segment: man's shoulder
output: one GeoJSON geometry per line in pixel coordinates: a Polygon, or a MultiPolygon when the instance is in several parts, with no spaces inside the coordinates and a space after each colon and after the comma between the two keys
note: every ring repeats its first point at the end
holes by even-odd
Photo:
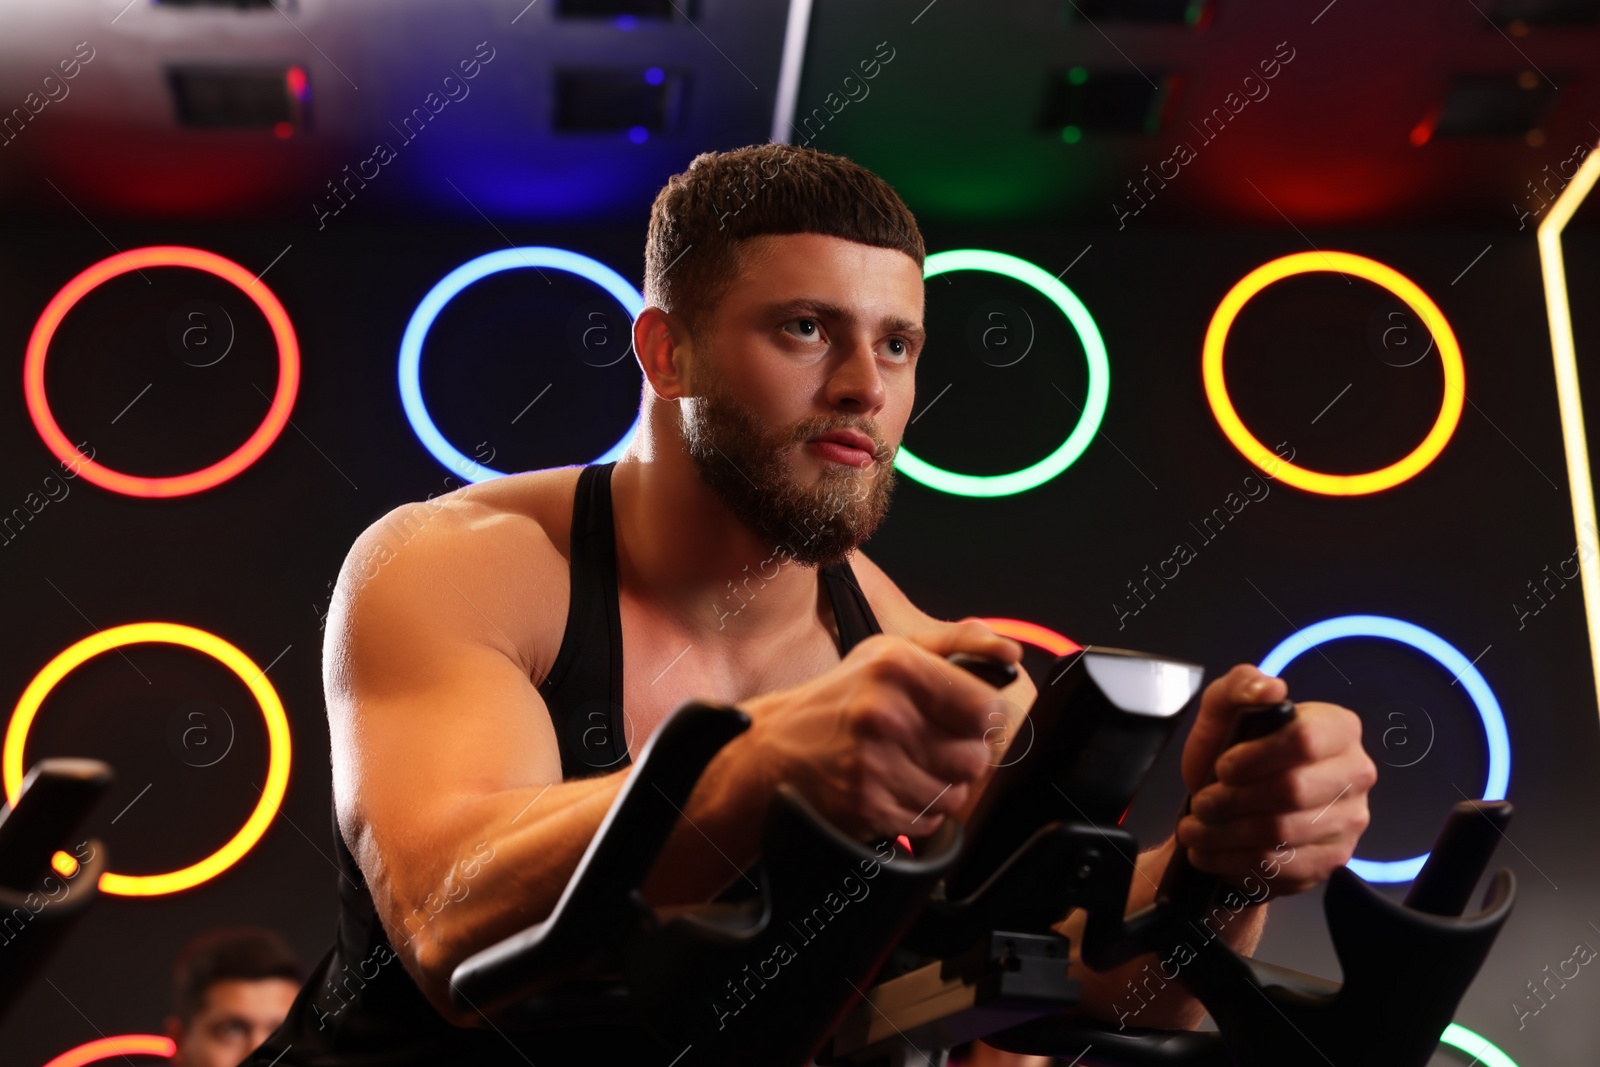
{"type": "Polygon", "coordinates": [[[564,545],[571,525],[571,498],[581,467],[551,467],[545,470],[532,470],[440,493],[395,507],[365,529],[356,544],[378,555],[396,555],[406,548],[421,553],[454,553],[470,544],[475,553],[492,552],[500,547],[511,550],[539,549],[545,545],[564,545]]]}
{"type": "Polygon", "coordinates": [[[581,468],[554,468],[511,475],[396,506],[371,524],[356,538],[342,566],[334,606],[340,613],[408,620],[405,625],[450,630],[475,618],[487,619],[495,635],[508,638],[520,657],[536,661],[565,616],[568,564],[566,554],[573,486],[581,468]]]}
{"type": "Polygon", "coordinates": [[[426,556],[432,562],[483,560],[508,553],[525,562],[538,563],[548,550],[565,543],[570,517],[572,487],[580,468],[553,468],[511,475],[399,505],[369,525],[358,538],[351,554],[380,567],[407,554],[420,560],[426,556]],[[565,510],[558,505],[565,496],[565,510]]]}

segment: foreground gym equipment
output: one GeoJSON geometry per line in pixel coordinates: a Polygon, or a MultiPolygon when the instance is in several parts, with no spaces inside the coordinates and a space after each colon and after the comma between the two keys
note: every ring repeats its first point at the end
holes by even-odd
{"type": "Polygon", "coordinates": [[[39,761],[24,779],[15,806],[0,806],[0,931],[6,955],[0,970],[0,1018],[6,1013],[98,896],[98,882],[107,865],[106,850],[98,840],[87,840],[74,850],[80,859],[67,858],[59,868],[52,864],[52,856],[65,846],[104,794],[113,777],[110,767],[97,760],[56,758],[39,761]]]}
{"type": "MultiPolygon", "coordinates": [[[[1239,956],[1216,933],[1255,896],[1191,868],[1179,848],[1150,907],[1123,917],[1139,846],[1118,823],[1201,688],[1201,667],[1160,657],[1098,647],[1060,657],[965,829],[949,818],[912,853],[891,840],[869,847],[837,831],[791,787],[780,785],[764,818],[761,857],[743,880],[757,892],[740,898],[733,889],[713,903],[664,909],[649,906],[639,893],[705,764],[750,722],[737,708],[690,700],[676,709],[649,741],[549,917],[461,962],[451,977],[454,1002],[486,1013],[499,1027],[580,1039],[598,1062],[646,1034],[678,1066],[877,1067],[947,1063],[950,1047],[975,1038],[1014,1052],[1075,1057],[1083,1064],[1261,1067],[1289,1063],[1424,1067],[1514,905],[1515,879],[1503,868],[1491,880],[1480,912],[1461,915],[1512,811],[1507,801],[1457,803],[1403,905],[1387,900],[1345,867],[1329,880],[1323,906],[1345,980],[1341,984],[1239,956]],[[1152,953],[1214,1017],[1216,1032],[1140,1030],[1062,1014],[1079,1002],[1079,985],[1067,975],[1071,944],[1052,927],[1075,908],[1086,912],[1080,958],[1100,971],[1152,953]]],[[[1293,704],[1244,708],[1227,746],[1280,729],[1294,718],[1293,704]]],[[[1012,666],[958,654],[950,659],[999,686],[1015,673],[1012,666]]]]}

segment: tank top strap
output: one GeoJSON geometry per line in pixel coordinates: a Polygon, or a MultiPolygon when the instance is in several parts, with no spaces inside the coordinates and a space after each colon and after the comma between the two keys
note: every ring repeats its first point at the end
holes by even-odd
{"type": "Polygon", "coordinates": [[[847,560],[821,569],[831,602],[839,635],[842,654],[847,654],[853,646],[866,637],[883,632],[862,590],[854,572],[847,560]]]}
{"type": "Polygon", "coordinates": [[[569,550],[570,589],[568,613],[560,648],[548,676],[537,686],[550,712],[558,742],[564,779],[581,778],[618,769],[629,762],[623,702],[623,653],[616,559],[616,545],[610,479],[615,462],[586,466],[580,473],[575,492],[569,550]]]}

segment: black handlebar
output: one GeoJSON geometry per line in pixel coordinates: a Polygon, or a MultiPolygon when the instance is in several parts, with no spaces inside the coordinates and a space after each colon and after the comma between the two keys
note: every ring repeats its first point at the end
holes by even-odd
{"type": "Polygon", "coordinates": [[[1443,917],[1462,914],[1480,874],[1486,867],[1512,815],[1512,806],[1506,801],[1466,800],[1454,806],[1422,870],[1414,881],[1405,899],[1406,908],[1443,917]]]}
{"type": "Polygon", "coordinates": [[[1002,688],[1016,680],[1019,671],[1016,665],[969,653],[957,652],[946,657],[949,662],[962,667],[996,688],[1002,688]]]}
{"type": "MultiPolygon", "coordinates": [[[[1187,848],[1175,847],[1157,890],[1157,899],[1165,902],[1186,916],[1203,915],[1210,911],[1218,895],[1228,887],[1218,878],[1195,869],[1189,861],[1187,848]]],[[[1224,754],[1240,743],[1265,737],[1285,727],[1295,719],[1294,703],[1286,700],[1277,704],[1247,706],[1240,709],[1222,749],[1224,754]]],[[[1179,820],[1190,813],[1192,796],[1186,796],[1178,816],[1179,820]]],[[[1218,779],[1213,768],[1204,785],[1214,784],[1218,779]]]]}
{"type": "Polygon", "coordinates": [[[0,888],[29,891],[48,870],[52,854],[66,844],[104,794],[113,777],[111,768],[100,760],[57,758],[37,762],[23,780],[16,807],[0,810],[0,888]]]}
{"type": "MultiPolygon", "coordinates": [[[[1294,1062],[1422,1067],[1510,912],[1516,884],[1507,870],[1495,876],[1480,913],[1459,916],[1511,810],[1506,802],[1458,804],[1405,904],[1391,902],[1343,868],[1328,883],[1324,907],[1345,980],[1339,984],[1238,956],[1221,936],[1204,941],[1175,977],[1217,1020],[1218,1033],[1112,1031],[1062,1013],[1078,1002],[1078,984],[1068,976],[1069,944],[1056,928],[1069,909],[1083,909],[1082,960],[1102,970],[1194,938],[1220,910],[1246,906],[1217,877],[1194,870],[1178,847],[1150,907],[1123,918],[1138,844],[1117,824],[1200,687],[1200,667],[1123,650],[1091,648],[1057,660],[964,829],[949,819],[911,855],[889,840],[870,848],[833,828],[792,787],[779,786],[761,826],[761,857],[743,876],[755,895],[674,909],[652,909],[639,894],[706,763],[749,722],[738,709],[690,701],[671,713],[646,747],[549,918],[461,963],[451,979],[457,1004],[476,1006],[510,1028],[582,1027],[599,1062],[617,1030],[644,1031],[683,1066],[761,1063],[775,1066],[941,1064],[953,1044],[976,1036],[1010,1051],[1075,1058],[1093,1044],[1087,1063],[1251,1067],[1294,1062]]],[[[1226,747],[1279,730],[1294,719],[1293,704],[1242,708],[1226,747]]],[[[1016,666],[958,654],[949,659],[999,688],[1016,677],[1016,666]]]]}
{"type": "Polygon", "coordinates": [[[5,1014],[98,896],[98,882],[107,865],[104,845],[95,840],[85,841],[75,852],[69,872],[53,871],[51,860],[56,851],[72,844],[71,840],[114,778],[110,767],[98,760],[57,758],[39,761],[26,775],[14,807],[0,807],[0,915],[6,916],[6,965],[0,968],[0,1017],[5,1014]]]}

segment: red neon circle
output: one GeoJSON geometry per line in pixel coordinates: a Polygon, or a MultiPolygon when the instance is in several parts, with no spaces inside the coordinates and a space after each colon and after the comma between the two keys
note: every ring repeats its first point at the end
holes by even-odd
{"type": "Polygon", "coordinates": [[[150,1056],[170,1059],[175,1053],[175,1043],[170,1039],[162,1036],[142,1034],[130,1034],[102,1038],[91,1041],[64,1052],[46,1063],[43,1067],[78,1067],[116,1057],[131,1055],[150,1056]]]}
{"type": "Polygon", "coordinates": [[[214,487],[243,471],[267,450],[285,426],[297,392],[300,369],[298,345],[288,315],[276,297],[243,267],[214,253],[183,246],[151,246],[104,259],[77,275],[50,301],[35,326],[27,348],[24,370],[25,399],[34,425],[49,448],[62,462],[103,488],[128,495],[146,497],[179,497],[214,487]],[[156,478],[134,476],[115,471],[82,455],[61,430],[49,409],[44,388],[44,372],[49,343],[65,315],[83,296],[107,280],[144,267],[187,267],[208,272],[235,285],[258,306],[268,321],[277,344],[279,359],[278,386],[266,419],[240,448],[215,464],[189,474],[156,478]]]}
{"type": "Polygon", "coordinates": [[[1032,645],[1058,657],[1081,650],[1082,646],[1063,635],[1046,627],[1030,622],[1008,618],[986,617],[979,620],[1000,635],[1032,645]]]}

